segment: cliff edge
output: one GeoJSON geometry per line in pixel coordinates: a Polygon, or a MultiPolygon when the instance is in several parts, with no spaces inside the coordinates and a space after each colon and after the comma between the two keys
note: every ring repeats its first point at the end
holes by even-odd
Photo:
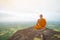
{"type": "Polygon", "coordinates": [[[8,39],[9,40],[60,40],[60,32],[55,31],[51,29],[45,28],[47,29],[35,30],[32,28],[34,27],[31,27],[26,29],[20,30],[19,30],[15,33],[13,33],[15,34],[8,39]]]}

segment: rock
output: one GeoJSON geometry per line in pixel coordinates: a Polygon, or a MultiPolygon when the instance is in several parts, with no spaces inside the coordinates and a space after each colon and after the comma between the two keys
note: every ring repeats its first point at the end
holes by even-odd
{"type": "Polygon", "coordinates": [[[35,39],[40,40],[59,40],[60,38],[56,37],[53,36],[56,35],[60,35],[60,32],[54,31],[51,29],[47,29],[49,28],[38,30],[34,30],[33,27],[31,27],[26,29],[20,30],[18,30],[13,36],[8,39],[9,40],[37,40],[35,39]]]}

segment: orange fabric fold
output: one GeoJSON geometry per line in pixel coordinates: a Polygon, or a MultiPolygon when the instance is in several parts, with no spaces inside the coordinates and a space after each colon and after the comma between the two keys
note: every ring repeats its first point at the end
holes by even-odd
{"type": "Polygon", "coordinates": [[[46,20],[44,19],[38,19],[37,23],[34,27],[34,29],[41,29],[45,28],[46,24],[46,20]]]}

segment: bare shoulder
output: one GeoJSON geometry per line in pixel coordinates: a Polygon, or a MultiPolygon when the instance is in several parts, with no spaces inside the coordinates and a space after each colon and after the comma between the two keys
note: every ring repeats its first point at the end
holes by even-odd
{"type": "Polygon", "coordinates": [[[38,21],[40,20],[39,18],[38,21]]]}
{"type": "Polygon", "coordinates": [[[38,20],[40,20],[39,18],[38,20]]]}
{"type": "Polygon", "coordinates": [[[46,21],[46,19],[44,18],[42,19],[46,21]]]}

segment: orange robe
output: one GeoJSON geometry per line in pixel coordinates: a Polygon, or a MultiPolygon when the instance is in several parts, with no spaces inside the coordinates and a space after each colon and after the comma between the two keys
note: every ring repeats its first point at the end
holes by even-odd
{"type": "Polygon", "coordinates": [[[46,20],[44,19],[38,19],[37,23],[34,27],[34,29],[41,29],[45,28],[46,24],[46,20]]]}

